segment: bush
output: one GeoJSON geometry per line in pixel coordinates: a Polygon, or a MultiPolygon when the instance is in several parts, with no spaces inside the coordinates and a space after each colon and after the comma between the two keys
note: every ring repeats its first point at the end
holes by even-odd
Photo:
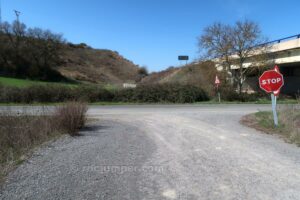
{"type": "Polygon", "coordinates": [[[85,103],[75,102],[69,102],[65,104],[65,105],[57,107],[55,111],[55,117],[58,121],[59,125],[60,128],[65,131],[69,134],[74,136],[78,134],[78,130],[79,130],[84,126],[86,122],[86,118],[87,106],[85,103]]]}
{"type": "Polygon", "coordinates": [[[33,116],[32,111],[28,112],[25,110],[17,115],[13,112],[9,109],[0,112],[0,175],[0,179],[7,174],[16,162],[22,161],[21,156],[27,153],[31,149],[40,144],[60,134],[60,131],[55,118],[51,116],[47,116],[47,113],[36,113],[40,116],[33,116]]]}
{"type": "Polygon", "coordinates": [[[76,135],[78,130],[85,125],[87,106],[83,103],[71,102],[56,109],[54,115],[49,115],[49,112],[43,108],[35,113],[30,110],[27,113],[27,109],[17,113],[8,108],[4,111],[0,111],[0,181],[12,168],[15,164],[23,160],[22,155],[26,154],[30,150],[36,146],[63,133],[68,133],[71,135],[76,135]]]}
{"type": "Polygon", "coordinates": [[[88,102],[107,101],[112,101],[113,97],[113,93],[105,89],[100,87],[86,86],[81,86],[72,88],[66,86],[54,85],[48,84],[50,85],[37,85],[31,86],[24,88],[10,87],[0,86],[0,102],[5,103],[30,103],[39,102],[44,103],[74,101],[84,101],[88,102]]]}
{"type": "Polygon", "coordinates": [[[10,87],[0,86],[0,102],[5,103],[10,103],[23,102],[22,94],[22,90],[16,87],[10,87]]]}
{"type": "MultiPolygon", "coordinates": [[[[191,103],[195,102],[206,101],[210,99],[207,91],[193,85],[187,85],[172,83],[166,84],[150,84],[140,85],[136,88],[113,90],[109,90],[99,86],[85,85],[80,85],[76,87],[71,87],[67,86],[50,84],[44,85],[35,85],[23,88],[3,86],[0,85],[0,103],[50,103],[74,101],[93,102],[129,102],[152,103],[191,103]]],[[[256,101],[261,98],[269,98],[269,95],[262,92],[258,93],[250,94],[245,93],[239,94],[230,86],[222,86],[220,89],[221,95],[221,99],[225,101],[232,101],[247,102],[256,101]]],[[[280,95],[280,98],[286,98],[287,96],[280,95]]]]}
{"type": "Polygon", "coordinates": [[[298,144],[296,145],[300,146],[300,111],[299,106],[300,104],[296,104],[298,105],[292,105],[284,107],[279,110],[279,123],[284,126],[284,131],[282,131],[282,134],[285,134],[288,138],[288,140],[292,142],[298,144]]]}
{"type": "Polygon", "coordinates": [[[151,84],[147,85],[141,85],[134,89],[126,89],[117,91],[115,95],[114,101],[130,102],[153,103],[190,103],[209,100],[207,93],[202,89],[195,86],[188,85],[172,84],[151,84]]]}
{"type": "Polygon", "coordinates": [[[65,86],[45,85],[47,86],[39,85],[34,85],[36,86],[31,86],[26,88],[22,90],[23,95],[23,99],[22,101],[27,103],[38,102],[46,103],[47,102],[62,102],[68,100],[72,97],[71,93],[71,89],[65,86]]]}
{"type": "Polygon", "coordinates": [[[116,102],[131,102],[154,103],[190,103],[209,100],[208,94],[201,88],[191,85],[169,84],[150,84],[148,85],[142,85],[132,89],[122,89],[115,91],[108,90],[104,88],[95,86],[80,86],[72,88],[71,87],[55,85],[37,85],[24,88],[8,87],[0,87],[0,102],[5,103],[30,103],[39,102],[44,103],[73,101],[96,102],[102,101],[109,102],[115,101],[116,102]]]}
{"type": "MultiPolygon", "coordinates": [[[[110,91],[104,88],[95,86],[82,86],[72,90],[73,95],[72,96],[73,98],[71,99],[78,101],[92,102],[107,101],[112,101],[113,97],[113,93],[110,91]]],[[[71,100],[70,98],[69,100],[71,100]]]]}
{"type": "Polygon", "coordinates": [[[264,96],[263,94],[259,93],[255,93],[251,94],[245,93],[240,94],[231,87],[229,86],[224,86],[226,87],[221,87],[220,90],[221,95],[221,99],[225,101],[231,101],[248,102],[252,102],[256,101],[260,98],[263,98],[264,96]]]}

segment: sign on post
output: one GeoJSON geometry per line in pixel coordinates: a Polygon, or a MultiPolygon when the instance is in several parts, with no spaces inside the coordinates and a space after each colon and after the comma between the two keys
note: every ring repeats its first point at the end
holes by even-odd
{"type": "Polygon", "coordinates": [[[178,56],[178,60],[183,60],[188,61],[189,60],[189,56],[178,56]]]}
{"type": "Polygon", "coordinates": [[[261,89],[268,93],[271,93],[272,105],[272,106],[274,121],[275,126],[278,126],[278,118],[276,109],[277,99],[278,94],[279,96],[280,91],[284,84],[284,80],[283,76],[279,71],[279,69],[276,65],[274,69],[275,70],[270,70],[266,71],[260,76],[259,80],[259,84],[261,89]]]}
{"type": "Polygon", "coordinates": [[[217,87],[220,83],[220,81],[217,75],[216,76],[215,81],[215,85],[217,85],[217,87]]]}
{"type": "Polygon", "coordinates": [[[221,98],[219,90],[219,86],[221,82],[220,81],[220,80],[216,74],[215,80],[215,84],[217,92],[219,103],[221,102],[221,98]]]}

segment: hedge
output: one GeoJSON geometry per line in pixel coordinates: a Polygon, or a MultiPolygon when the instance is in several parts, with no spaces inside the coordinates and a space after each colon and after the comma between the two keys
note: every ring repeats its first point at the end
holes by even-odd
{"type": "Polygon", "coordinates": [[[59,102],[74,101],[97,102],[101,101],[110,102],[130,102],[153,103],[190,103],[209,100],[209,97],[205,91],[198,87],[190,85],[168,84],[152,84],[148,85],[141,85],[133,89],[108,90],[104,88],[95,86],[80,86],[72,88],[67,86],[47,85],[36,85],[23,88],[0,86],[0,102],[3,103],[48,103],[59,102]]]}

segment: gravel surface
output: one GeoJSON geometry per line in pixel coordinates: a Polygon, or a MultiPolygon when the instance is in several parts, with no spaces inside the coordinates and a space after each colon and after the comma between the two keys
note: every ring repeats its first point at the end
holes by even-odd
{"type": "Polygon", "coordinates": [[[204,105],[166,106],[91,106],[89,112],[89,116],[97,119],[85,129],[80,137],[65,137],[36,150],[32,157],[10,174],[0,193],[0,199],[126,199],[130,200],[141,199],[206,199],[219,200],[234,199],[265,200],[300,199],[300,149],[294,145],[285,143],[282,139],[275,136],[263,134],[255,130],[240,125],[239,121],[242,116],[259,110],[268,110],[270,106],[246,105],[204,105]]]}

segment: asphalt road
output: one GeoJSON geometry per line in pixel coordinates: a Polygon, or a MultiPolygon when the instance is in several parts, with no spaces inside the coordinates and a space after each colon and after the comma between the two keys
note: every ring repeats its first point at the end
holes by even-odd
{"type": "Polygon", "coordinates": [[[66,137],[37,150],[31,158],[10,175],[6,184],[0,193],[0,199],[123,199],[182,199],[202,199],[223,200],[230,199],[269,200],[300,199],[300,149],[294,145],[286,143],[278,137],[264,134],[239,124],[239,120],[243,115],[261,110],[268,110],[270,106],[246,105],[230,105],[216,106],[212,105],[188,106],[172,105],[174,106],[92,106],[89,111],[89,116],[98,119],[82,131],[83,136],[74,138],[66,137]]]}

